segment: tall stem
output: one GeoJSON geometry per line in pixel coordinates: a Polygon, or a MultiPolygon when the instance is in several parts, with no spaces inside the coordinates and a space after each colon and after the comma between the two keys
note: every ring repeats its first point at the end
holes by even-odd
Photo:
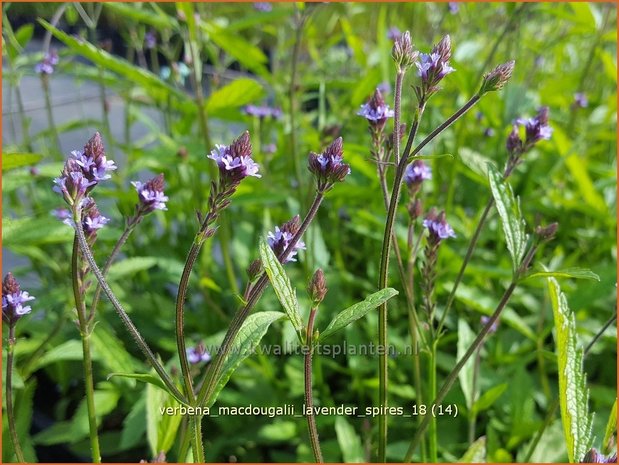
{"type": "Polygon", "coordinates": [[[396,165],[399,164],[400,158],[400,128],[401,106],[401,95],[404,72],[398,71],[396,75],[395,89],[394,104],[394,114],[393,149],[395,160],[396,165]]]}
{"type": "Polygon", "coordinates": [[[136,343],[148,360],[170,392],[180,401],[187,403],[185,398],[178,389],[171,378],[152,351],[138,330],[109,286],[95,261],[85,236],[81,219],[81,210],[76,206],[74,206],[73,219],[81,252],[86,259],[92,271],[100,285],[119,315],[123,323],[133,338],[136,343]]]}
{"type": "Polygon", "coordinates": [[[324,461],[320,445],[313,407],[313,393],[312,370],[312,359],[314,347],[313,339],[314,329],[314,322],[317,309],[312,307],[309,317],[307,328],[307,340],[304,369],[305,381],[305,398],[306,416],[311,445],[314,456],[316,462],[323,463],[324,461]]]}
{"type": "Polygon", "coordinates": [[[73,291],[82,343],[83,357],[83,364],[89,431],[92,459],[93,463],[101,463],[101,456],[97,428],[97,423],[94,396],[94,385],[92,361],[90,345],[90,339],[91,333],[86,315],[86,308],[83,300],[82,285],[79,276],[79,247],[77,234],[74,239],[72,257],[72,271],[73,291]]]}
{"type": "MultiPolygon", "coordinates": [[[[429,398],[433,399],[436,397],[437,387],[437,370],[436,359],[437,355],[436,344],[436,339],[431,344],[431,350],[428,370],[429,382],[429,391],[430,393],[429,398]]],[[[437,428],[437,418],[433,415],[427,415],[431,417],[429,432],[429,452],[430,460],[433,464],[438,462],[438,451],[437,428]]]]}
{"type": "Polygon", "coordinates": [[[56,125],[54,120],[51,99],[50,91],[49,86],[49,76],[43,72],[41,75],[42,88],[43,86],[45,104],[48,123],[52,132],[54,139],[54,141],[58,148],[58,152],[62,154],[62,148],[59,137],[56,125]]]}
{"type": "Polygon", "coordinates": [[[15,417],[13,407],[13,399],[12,384],[13,368],[14,348],[16,343],[15,334],[15,328],[14,324],[10,324],[9,328],[6,375],[6,398],[7,418],[13,447],[17,461],[21,463],[25,462],[23,453],[17,432],[15,422],[15,417]]]}
{"type": "Polygon", "coordinates": [[[204,450],[202,438],[202,430],[201,426],[202,418],[199,414],[191,417],[192,440],[193,460],[194,463],[201,464],[205,462],[204,454],[204,450]]]}
{"type": "MultiPolygon", "coordinates": [[[[397,167],[391,197],[389,204],[382,246],[380,270],[379,275],[378,289],[383,289],[387,287],[389,262],[393,233],[393,229],[403,178],[408,161],[408,153],[415,137],[425,105],[421,103],[415,115],[415,119],[410,131],[405,151],[397,167]]],[[[388,373],[387,330],[387,304],[383,303],[379,308],[379,347],[381,347],[379,357],[379,406],[382,407],[379,417],[379,435],[378,458],[379,462],[386,462],[386,449],[388,429],[386,409],[387,405],[388,373]]]]}

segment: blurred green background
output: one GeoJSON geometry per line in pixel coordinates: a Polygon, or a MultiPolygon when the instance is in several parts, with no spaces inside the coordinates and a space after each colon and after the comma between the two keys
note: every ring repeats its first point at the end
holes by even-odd
{"type": "MultiPolygon", "coordinates": [[[[257,257],[258,237],[308,207],[312,184],[305,158],[341,135],[352,174],[329,194],[305,239],[307,250],[297,263],[286,267],[306,312],[309,304],[304,288],[316,267],[324,268],[329,292],[317,318],[325,326],[333,314],[376,290],[385,214],[375,168],[369,159],[370,139],[366,121],[355,113],[377,86],[393,87],[395,69],[391,60],[390,29],[410,30],[416,48],[426,53],[446,32],[452,36],[454,72],[445,78],[442,90],[431,100],[420,126],[420,140],[477,91],[482,73],[509,59],[517,60],[513,77],[503,91],[487,95],[478,106],[423,151],[422,155],[453,155],[429,161],[435,177],[424,186],[424,206],[444,209],[458,236],[441,246],[437,300],[442,309],[480,212],[491,195],[482,168],[489,159],[501,168],[506,159],[505,140],[516,117],[533,116],[540,105],[549,105],[553,137],[537,145],[510,179],[530,229],[539,223],[559,222],[558,236],[538,253],[535,268],[590,268],[601,281],[561,280],[575,315],[581,344],[585,346],[616,309],[616,5],[609,3],[458,3],[413,3],[219,4],[83,4],[84,13],[99,20],[89,25],[75,4],[61,11],[57,27],[68,34],[63,42],[51,41],[61,57],[54,73],[48,77],[50,118],[42,78],[33,71],[46,46],[45,30],[35,19],[51,21],[61,4],[3,4],[3,269],[14,273],[34,296],[33,313],[19,323],[17,407],[27,458],[40,461],[81,460],[88,456],[79,335],[73,322],[69,270],[72,231],[49,213],[63,202],[50,188],[70,150],[80,149],[96,129],[102,132],[109,156],[120,165],[112,180],[97,187],[96,200],[111,223],[99,234],[95,257],[102,264],[122,229],[123,219],[137,199],[129,181],[165,173],[169,210],[151,215],[135,232],[109,276],[112,286],[151,346],[174,368],[174,299],[185,256],[197,227],[195,212],[205,207],[213,164],[206,156],[215,144],[226,144],[248,128],[263,178],[245,180],[221,220],[220,231],[204,248],[191,283],[186,318],[187,343],[220,339],[239,302],[233,288],[242,288],[248,264],[257,257]],[[202,66],[199,75],[208,115],[208,139],[201,130],[196,105],[196,78],[183,75],[184,43],[194,42],[202,66]],[[282,118],[257,119],[243,112],[248,103],[282,108],[282,118]],[[158,45],[152,51],[143,44],[147,32],[155,33],[158,45]],[[575,104],[575,93],[585,94],[587,106],[575,104]],[[44,353],[32,355],[45,339],[44,353]]],[[[478,414],[475,437],[487,437],[487,462],[520,461],[558,391],[552,314],[543,280],[529,280],[517,289],[495,336],[484,345],[479,381],[482,393],[495,390],[478,414]]],[[[113,372],[144,371],[148,368],[107,301],[101,303],[94,339],[98,410],[104,461],[136,461],[172,444],[174,428],[153,414],[158,394],[144,385],[106,376],[113,372]],[[160,438],[163,430],[172,431],[172,439],[160,438]]],[[[304,418],[212,417],[204,421],[207,461],[312,461],[304,418]]],[[[477,332],[481,316],[492,312],[510,278],[511,265],[497,216],[493,213],[459,290],[439,352],[439,380],[455,365],[458,319],[464,320],[477,332]]],[[[303,404],[302,356],[252,356],[239,368],[219,398],[218,405],[303,404]]],[[[371,406],[377,402],[377,358],[350,355],[315,359],[315,395],[317,404],[371,406]]],[[[585,363],[598,442],[616,396],[616,331],[613,325],[594,346],[585,363]]],[[[318,417],[318,425],[327,462],[366,460],[376,437],[375,419],[318,417]]],[[[456,386],[445,401],[460,406],[459,417],[439,419],[440,459],[455,462],[468,447],[467,413],[461,388],[456,386]]],[[[410,407],[415,401],[411,357],[395,356],[390,361],[390,403],[410,407]]],[[[558,413],[533,454],[532,462],[567,460],[558,413]]],[[[415,418],[393,418],[387,459],[401,461],[415,427],[415,418]]],[[[404,298],[390,301],[390,341],[403,351],[409,342],[404,298]]],[[[371,314],[338,336],[350,345],[376,342],[377,320],[371,314]]],[[[404,80],[402,121],[411,122],[416,74],[412,69],[404,80]]],[[[281,321],[270,328],[263,343],[280,344],[295,338],[291,325],[281,321]]],[[[255,310],[280,309],[270,289],[255,310]]],[[[402,206],[397,233],[406,242],[406,212],[402,206]]],[[[390,283],[400,288],[394,267],[390,283]]],[[[11,450],[4,447],[3,462],[11,458],[11,450]]]]}

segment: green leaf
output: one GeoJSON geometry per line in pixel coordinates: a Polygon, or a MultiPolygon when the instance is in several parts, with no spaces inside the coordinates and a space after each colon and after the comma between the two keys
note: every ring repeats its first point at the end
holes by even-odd
{"type": "Polygon", "coordinates": [[[72,228],[64,224],[50,215],[49,217],[39,218],[19,218],[15,219],[7,218],[3,218],[2,223],[2,231],[3,245],[9,247],[16,245],[24,245],[31,246],[44,244],[63,243],[67,243],[71,241],[74,234],[72,228]]]}
{"type": "Polygon", "coordinates": [[[143,8],[138,8],[137,4],[127,4],[115,2],[106,2],[102,4],[110,10],[122,17],[138,23],[143,23],[152,26],[158,30],[165,29],[178,29],[178,21],[174,18],[166,14],[160,10],[156,12],[143,8]]]}
{"type": "Polygon", "coordinates": [[[185,405],[182,400],[175,397],[174,394],[169,391],[167,387],[163,382],[157,375],[148,373],[110,373],[107,378],[108,380],[114,377],[119,377],[136,380],[145,383],[155,386],[166,392],[182,405],[185,405]]]}
{"type": "Polygon", "coordinates": [[[461,463],[486,463],[486,437],[481,437],[474,442],[469,448],[458,462],[461,463]]]}
{"type": "Polygon", "coordinates": [[[2,155],[2,168],[3,172],[22,167],[27,166],[31,166],[39,162],[43,157],[43,155],[35,153],[24,153],[20,152],[18,153],[6,153],[2,155]]]}
{"type": "MultiPolygon", "coordinates": [[[[69,340],[49,350],[37,360],[35,367],[33,371],[59,361],[65,361],[70,360],[75,361],[83,359],[83,350],[81,342],[77,340],[69,340]]],[[[96,355],[93,354],[93,359],[96,359],[96,355]]]]}
{"type": "Polygon", "coordinates": [[[600,276],[588,269],[582,268],[566,268],[566,269],[554,271],[545,271],[533,272],[522,279],[528,279],[541,277],[548,278],[552,277],[555,278],[565,278],[584,279],[596,281],[600,281],[600,276]]]}
{"type": "Polygon", "coordinates": [[[224,109],[237,108],[250,103],[262,97],[264,91],[261,85],[255,80],[247,78],[242,78],[234,81],[227,85],[220,88],[211,94],[206,103],[206,112],[211,113],[216,112],[224,109]]]}
{"type": "Polygon", "coordinates": [[[259,250],[261,259],[266,272],[273,286],[275,292],[279,300],[294,328],[301,343],[304,343],[303,331],[304,327],[299,311],[299,306],[295,291],[292,287],[289,279],[285,272],[283,267],[268,244],[262,239],[259,245],[259,250]]]}
{"type": "Polygon", "coordinates": [[[44,20],[38,19],[44,28],[51,32],[55,38],[61,41],[74,52],[80,55],[107,70],[118,74],[135,85],[140,86],[152,97],[159,102],[167,102],[168,97],[173,97],[179,100],[178,104],[193,106],[194,102],[181,92],[171,86],[149,71],[133,65],[124,59],[118,58],[110,54],[90,43],[82,39],[75,38],[56,28],[44,20]]]}
{"type": "Polygon", "coordinates": [[[494,199],[496,207],[500,217],[509,252],[511,256],[514,272],[519,267],[524,256],[527,240],[527,236],[525,232],[525,224],[521,214],[518,201],[515,197],[510,186],[492,164],[487,164],[489,182],[494,199]]]}
{"type": "Polygon", "coordinates": [[[231,32],[210,22],[202,22],[200,25],[204,31],[208,34],[210,40],[232,57],[238,61],[242,66],[253,72],[257,75],[265,78],[269,78],[269,73],[265,65],[268,61],[268,59],[261,49],[246,40],[239,34],[231,32]]]}
{"type": "MultiPolygon", "coordinates": [[[[104,416],[110,413],[116,408],[120,395],[118,391],[109,389],[103,390],[95,390],[94,395],[95,412],[98,425],[104,416]]],[[[74,443],[89,435],[89,421],[87,403],[85,398],[80,403],[76,412],[71,422],[72,424],[71,430],[73,437],[72,442],[74,443]]]]}
{"type": "Polygon", "coordinates": [[[129,449],[138,445],[145,433],[146,429],[146,397],[142,396],[134,403],[125,419],[124,418],[120,442],[120,447],[123,451],[129,449]]]}
{"type": "Polygon", "coordinates": [[[385,288],[369,296],[364,300],[338,313],[329,324],[325,330],[320,333],[319,341],[321,341],[327,338],[333,334],[366,315],[367,313],[399,293],[394,288],[385,288]]]}
{"type": "Polygon", "coordinates": [[[602,444],[602,452],[605,454],[610,454],[612,451],[614,440],[616,436],[617,426],[617,400],[615,399],[609,418],[608,422],[606,426],[604,437],[602,444]]]}
{"type": "Polygon", "coordinates": [[[239,331],[235,339],[223,365],[216,387],[211,397],[206,401],[205,406],[210,407],[213,405],[222,389],[227,383],[233,373],[238,367],[248,356],[252,355],[256,347],[266,332],[268,328],[273,322],[282,318],[286,315],[280,312],[267,311],[253,314],[248,317],[239,331]]]}
{"type": "Polygon", "coordinates": [[[335,429],[338,443],[343,456],[343,463],[365,463],[364,452],[361,440],[350,423],[343,416],[337,416],[335,420],[335,429]]]}
{"type": "Polygon", "coordinates": [[[110,267],[109,274],[109,280],[111,281],[131,276],[141,271],[149,269],[156,265],[159,260],[155,257],[131,257],[115,263],[110,267]]]}
{"type": "Polygon", "coordinates": [[[18,29],[15,33],[15,39],[18,43],[20,47],[25,48],[30,41],[33,35],[34,29],[34,24],[25,24],[18,29]]]}
{"type": "MultiPolygon", "coordinates": [[[[474,357],[471,357],[462,368],[458,376],[467,407],[470,410],[474,404],[477,397],[477,393],[474,389],[474,357]]],[[[460,361],[474,340],[475,339],[475,335],[468,324],[463,318],[458,318],[458,325],[457,358],[460,361]]]]}
{"type": "Polygon", "coordinates": [[[491,388],[483,394],[480,397],[473,405],[472,409],[472,413],[475,415],[482,411],[486,410],[497,400],[498,400],[508,387],[508,383],[503,383],[498,385],[491,388]]]}
{"type": "Polygon", "coordinates": [[[592,426],[592,419],[588,410],[588,399],[589,395],[583,368],[583,350],[578,344],[574,314],[569,309],[566,297],[561,291],[559,284],[554,278],[548,278],[549,293],[553,311],[555,327],[555,338],[558,364],[560,408],[565,439],[570,463],[580,462],[591,446],[592,440],[591,434],[592,426]]]}
{"type": "Polygon", "coordinates": [[[170,394],[154,387],[154,384],[148,383],[146,390],[146,425],[147,437],[152,457],[162,451],[167,453],[173,444],[182,419],[181,413],[169,415],[164,413],[168,407],[177,407],[178,403],[170,394]]]}
{"type": "MultiPolygon", "coordinates": [[[[91,337],[93,354],[96,354],[106,369],[106,372],[133,372],[135,369],[135,364],[133,359],[120,340],[111,333],[109,329],[105,327],[104,323],[99,323],[96,328],[92,333],[91,337]]],[[[129,378],[125,378],[126,383],[133,388],[135,385],[135,381],[129,378]]]]}

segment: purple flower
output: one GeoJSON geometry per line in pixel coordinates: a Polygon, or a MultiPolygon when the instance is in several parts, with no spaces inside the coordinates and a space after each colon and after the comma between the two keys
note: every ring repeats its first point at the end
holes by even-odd
{"type": "Polygon", "coordinates": [[[211,361],[211,356],[206,349],[203,343],[201,342],[194,347],[191,347],[186,349],[188,360],[191,364],[205,363],[211,361]]]}
{"type": "Polygon", "coordinates": [[[237,184],[247,176],[262,177],[258,174],[259,166],[251,157],[252,151],[249,134],[246,130],[242,135],[229,146],[216,145],[216,147],[207,157],[217,162],[221,177],[225,180],[237,184]]]}
{"type": "Polygon", "coordinates": [[[416,160],[407,166],[404,176],[405,181],[409,187],[415,184],[420,185],[424,180],[428,180],[432,179],[432,172],[430,168],[421,160],[416,160]]]}
{"type": "Polygon", "coordinates": [[[454,15],[458,13],[459,11],[459,6],[458,2],[448,2],[448,10],[450,14],[454,15]]]}
{"type": "Polygon", "coordinates": [[[100,134],[97,132],[87,143],[82,151],[76,150],[71,152],[71,156],[67,160],[60,177],[54,179],[55,186],[54,191],[62,194],[65,200],[70,205],[84,198],[87,193],[100,181],[108,179],[112,176],[109,173],[117,168],[113,161],[107,159],[100,134]]]}
{"type": "MultiPolygon", "coordinates": [[[[293,219],[279,227],[276,226],[274,232],[268,232],[267,239],[268,244],[277,256],[281,255],[288,247],[295,234],[299,231],[300,225],[300,220],[298,215],[293,218],[293,219]]],[[[305,250],[305,245],[303,241],[299,240],[287,256],[282,261],[283,264],[292,261],[296,261],[296,257],[298,250],[305,250]]]]}
{"type": "Polygon", "coordinates": [[[489,127],[484,130],[484,136],[489,138],[494,136],[495,132],[493,128],[489,127]]]}
{"type": "Polygon", "coordinates": [[[519,153],[523,150],[523,142],[520,136],[517,124],[514,124],[510,133],[506,141],[506,146],[508,153],[512,154],[519,153]]]}
{"type": "MultiPolygon", "coordinates": [[[[489,329],[489,333],[492,334],[496,332],[498,328],[499,321],[497,319],[491,326],[489,329]]],[[[486,326],[490,320],[490,317],[483,315],[485,316],[481,316],[480,321],[483,326],[486,326]]]]}
{"type": "Polygon", "coordinates": [[[146,214],[156,210],[167,210],[166,203],[168,201],[168,197],[164,195],[164,174],[159,174],[159,175],[145,183],[137,181],[130,183],[135,187],[138,194],[139,201],[137,209],[141,214],[146,214]]]}
{"type": "Polygon", "coordinates": [[[45,54],[41,62],[37,63],[34,69],[36,73],[41,74],[45,74],[49,75],[54,73],[54,67],[58,64],[59,60],[58,54],[55,50],[51,50],[45,54]]]}
{"type": "Polygon", "coordinates": [[[51,211],[51,214],[58,219],[62,221],[66,220],[71,218],[71,213],[68,209],[62,208],[58,208],[51,211]]]}
{"type": "Polygon", "coordinates": [[[242,109],[245,114],[263,119],[264,118],[271,117],[275,119],[281,118],[282,112],[280,108],[265,106],[247,105],[242,109]]]}
{"type": "Polygon", "coordinates": [[[110,221],[110,219],[103,216],[98,209],[95,202],[91,197],[87,197],[84,201],[82,206],[83,212],[82,225],[85,233],[88,238],[95,238],[97,231],[110,221]]]}
{"type": "Polygon", "coordinates": [[[540,140],[549,140],[552,134],[552,129],[548,123],[548,107],[541,107],[535,117],[527,119],[521,118],[515,121],[518,124],[525,127],[526,133],[526,139],[525,143],[527,146],[531,146],[540,140]]]}
{"type": "Polygon", "coordinates": [[[341,182],[350,172],[350,165],[343,163],[343,139],[339,137],[320,154],[310,152],[308,159],[308,168],[316,177],[319,191],[324,192],[330,189],[335,182],[341,182]]]}
{"type": "Polygon", "coordinates": [[[394,117],[394,113],[385,102],[379,89],[376,89],[374,93],[367,103],[363,104],[357,114],[367,119],[371,127],[381,130],[384,126],[388,118],[394,117]]]}
{"type": "Polygon", "coordinates": [[[144,42],[144,47],[149,50],[154,49],[157,45],[157,40],[156,35],[153,31],[149,31],[145,33],[144,42]]]}
{"type": "Polygon", "coordinates": [[[577,108],[586,108],[588,105],[588,100],[586,94],[581,92],[579,92],[574,94],[574,97],[573,106],[577,108]]]}
{"type": "Polygon", "coordinates": [[[253,6],[256,11],[264,12],[268,12],[272,11],[272,4],[269,2],[256,2],[252,4],[254,5],[253,6]]]}
{"type": "Polygon", "coordinates": [[[455,238],[456,236],[454,231],[450,225],[446,221],[445,212],[443,211],[437,215],[435,209],[432,209],[424,220],[423,223],[423,227],[427,228],[429,232],[429,237],[430,241],[436,244],[440,243],[441,241],[450,237],[455,238]]]}
{"type": "Polygon", "coordinates": [[[29,295],[29,293],[21,290],[19,283],[16,281],[11,272],[9,272],[4,278],[2,285],[2,311],[3,321],[10,325],[14,325],[22,316],[31,312],[31,307],[28,305],[23,305],[27,302],[35,299],[35,297],[29,295]]]}
{"type": "Polygon", "coordinates": [[[415,63],[418,69],[418,75],[421,79],[422,85],[418,92],[423,96],[428,97],[439,90],[438,84],[446,75],[456,70],[450,66],[449,61],[451,57],[451,42],[448,34],[442,38],[440,42],[434,46],[430,54],[420,53],[419,60],[415,63]]]}
{"type": "Polygon", "coordinates": [[[592,448],[584,457],[581,463],[617,463],[617,453],[607,456],[605,456],[597,451],[596,449],[592,448]]]}
{"type": "Polygon", "coordinates": [[[377,86],[377,91],[378,89],[381,93],[382,94],[389,94],[391,91],[391,86],[389,82],[388,81],[384,81],[377,86]]]}
{"type": "Polygon", "coordinates": [[[393,26],[392,25],[387,32],[387,38],[390,40],[394,41],[400,37],[401,36],[401,32],[398,27],[393,26]]]}

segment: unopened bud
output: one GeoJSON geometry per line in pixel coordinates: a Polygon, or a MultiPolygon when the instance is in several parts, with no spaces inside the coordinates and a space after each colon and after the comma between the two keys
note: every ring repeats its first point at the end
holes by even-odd
{"type": "Polygon", "coordinates": [[[314,306],[316,306],[321,303],[327,293],[327,289],[324,275],[323,271],[319,267],[314,274],[308,286],[308,291],[311,298],[314,306]]]}
{"type": "Polygon", "coordinates": [[[547,241],[553,239],[555,235],[558,228],[558,224],[559,223],[555,222],[545,227],[539,226],[536,227],[535,232],[542,240],[547,241]]]}
{"type": "Polygon", "coordinates": [[[420,217],[422,215],[423,211],[423,204],[421,200],[419,199],[415,199],[414,201],[409,203],[408,208],[408,210],[410,217],[413,221],[420,217]]]}
{"type": "Polygon", "coordinates": [[[413,47],[409,31],[407,31],[395,39],[395,41],[392,50],[392,57],[396,64],[398,71],[405,71],[412,66],[418,56],[418,52],[413,49],[413,47]]]}
{"type": "Polygon", "coordinates": [[[479,93],[481,95],[491,91],[501,90],[511,77],[516,62],[512,60],[508,62],[498,66],[494,69],[483,76],[483,81],[479,93]]]}

